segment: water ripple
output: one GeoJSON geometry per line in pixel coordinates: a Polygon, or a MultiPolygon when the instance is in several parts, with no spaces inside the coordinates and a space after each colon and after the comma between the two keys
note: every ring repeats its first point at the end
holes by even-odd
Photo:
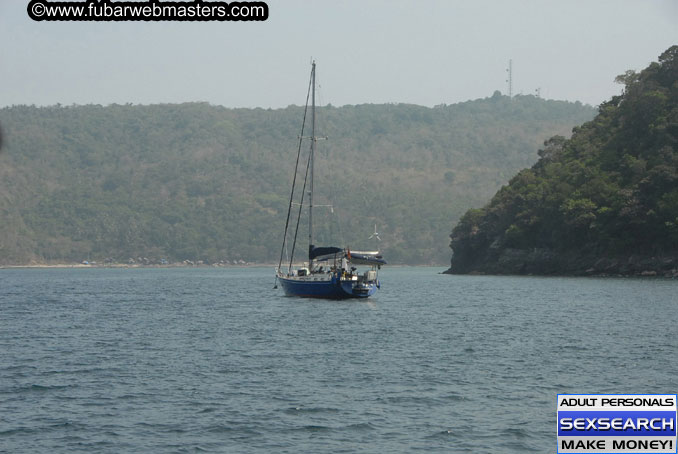
{"type": "Polygon", "coordinates": [[[136,452],[188,453],[209,452],[285,453],[352,452],[470,452],[517,453],[553,451],[556,393],[665,393],[675,391],[677,280],[587,279],[442,276],[430,269],[395,268],[382,271],[383,289],[371,301],[327,302],[284,297],[270,289],[271,269],[243,269],[160,269],[0,270],[0,406],[0,447],[11,453],[136,452]]]}

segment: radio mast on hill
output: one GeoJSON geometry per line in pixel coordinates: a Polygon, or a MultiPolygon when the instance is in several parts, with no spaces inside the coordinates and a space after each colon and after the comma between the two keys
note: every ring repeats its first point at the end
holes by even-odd
{"type": "Polygon", "coordinates": [[[508,74],[508,78],[506,81],[508,85],[508,94],[509,98],[512,98],[512,59],[510,59],[508,68],[506,70],[508,74]]]}

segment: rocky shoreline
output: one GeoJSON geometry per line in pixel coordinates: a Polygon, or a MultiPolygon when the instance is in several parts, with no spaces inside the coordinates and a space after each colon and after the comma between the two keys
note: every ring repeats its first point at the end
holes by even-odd
{"type": "Polygon", "coordinates": [[[678,278],[678,257],[674,255],[654,256],[632,255],[627,256],[603,257],[596,255],[583,255],[576,253],[560,253],[547,249],[534,248],[529,250],[521,249],[505,249],[488,253],[480,257],[475,257],[472,263],[452,259],[451,266],[444,274],[473,274],[571,276],[653,276],[678,278]]]}

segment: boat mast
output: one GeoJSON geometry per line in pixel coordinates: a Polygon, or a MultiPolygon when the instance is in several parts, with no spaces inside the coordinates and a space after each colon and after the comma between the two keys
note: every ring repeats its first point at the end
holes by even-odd
{"type": "Polygon", "coordinates": [[[312,215],[313,207],[314,179],[314,154],[316,141],[315,132],[315,123],[316,119],[315,108],[315,60],[312,63],[312,96],[311,119],[311,136],[310,161],[310,179],[309,202],[309,266],[312,266],[311,250],[313,243],[313,219],[312,215]]]}

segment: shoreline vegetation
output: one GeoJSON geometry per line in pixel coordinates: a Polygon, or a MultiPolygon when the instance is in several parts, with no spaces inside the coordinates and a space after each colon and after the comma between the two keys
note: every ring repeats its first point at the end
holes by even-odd
{"type": "MultiPolygon", "coordinates": [[[[449,236],[452,256],[447,274],[678,277],[678,46],[672,46],[641,72],[629,71],[615,79],[625,87],[622,94],[600,104],[596,117],[590,106],[529,96],[506,97],[498,91],[488,98],[430,108],[401,104],[322,107],[328,137],[349,137],[348,141],[328,141],[322,154],[332,170],[323,203],[327,201],[322,242],[339,237],[342,243],[364,248],[373,224],[385,233],[379,247],[389,262],[407,266],[437,266],[450,258],[445,239],[450,222],[460,219],[449,236]],[[364,226],[353,216],[338,226],[331,217],[343,208],[372,215],[364,226]],[[365,169],[378,169],[366,179],[365,169]],[[360,168],[346,165],[360,161],[360,168]]],[[[288,186],[291,140],[300,107],[281,109],[227,109],[199,102],[177,105],[125,106],[13,106],[0,109],[0,121],[6,134],[0,170],[0,220],[5,238],[0,242],[0,268],[175,267],[275,266],[280,245],[279,228],[288,206],[280,188],[288,186]]]]}
{"type": "Polygon", "coordinates": [[[623,93],[600,105],[598,115],[592,120],[574,129],[571,138],[555,136],[545,142],[536,164],[521,171],[496,193],[489,203],[481,209],[471,209],[464,214],[450,235],[453,254],[447,274],[511,274],[597,276],[653,276],[678,277],[678,46],[672,46],[641,72],[628,71],[615,80],[624,85],[623,93]]]}
{"type": "MultiPolygon", "coordinates": [[[[291,106],[281,109],[233,109],[201,103],[145,105],[19,106],[0,108],[0,120],[5,134],[0,164],[0,264],[103,262],[107,258],[124,263],[130,257],[166,258],[169,262],[239,260],[255,263],[278,263],[303,107],[291,106]]],[[[532,95],[506,96],[497,91],[486,98],[432,108],[405,104],[371,104],[336,107],[329,105],[318,108],[322,135],[330,138],[319,148],[318,178],[326,183],[316,188],[318,210],[314,214],[319,244],[345,244],[357,249],[371,250],[376,243],[369,239],[376,223],[382,235],[379,247],[389,263],[448,265],[447,237],[451,226],[468,208],[482,204],[517,171],[533,163],[543,139],[555,134],[569,135],[573,127],[594,117],[595,108],[580,103],[542,99],[532,95]]],[[[307,141],[301,152],[307,156],[307,141]]]]}
{"type": "Polygon", "coordinates": [[[86,261],[80,262],[33,262],[25,264],[4,264],[0,265],[0,269],[35,268],[80,268],[84,269],[91,268],[236,268],[259,267],[276,267],[277,264],[270,263],[248,262],[243,261],[208,263],[197,261],[186,260],[179,262],[150,262],[136,261],[132,263],[128,262],[98,262],[94,261],[90,262],[86,261]]]}
{"type": "Polygon", "coordinates": [[[185,268],[236,268],[259,267],[276,267],[272,264],[250,263],[246,264],[226,265],[211,264],[193,265],[187,265],[183,263],[174,263],[162,265],[158,264],[149,265],[139,264],[125,264],[121,263],[103,264],[59,263],[53,264],[37,264],[15,265],[0,265],[0,269],[7,269],[58,268],[88,269],[97,268],[185,268]]]}

